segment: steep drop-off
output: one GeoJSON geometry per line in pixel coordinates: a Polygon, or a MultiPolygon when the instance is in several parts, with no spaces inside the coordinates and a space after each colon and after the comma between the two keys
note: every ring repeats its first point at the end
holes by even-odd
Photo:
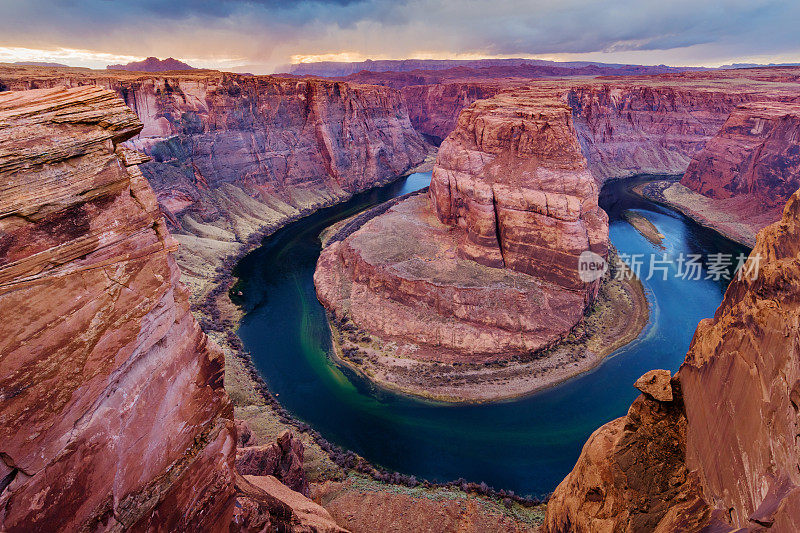
{"type": "Polygon", "coordinates": [[[797,444],[800,366],[800,190],[792,196],[784,210],[782,220],[761,231],[742,277],[733,280],[714,318],[701,321],[683,366],[669,384],[663,376],[661,386],[636,383],[645,393],[636,400],[625,417],[604,425],[589,438],[575,467],[555,491],[548,505],[546,528],[550,532],[583,531],[680,531],[695,530],[732,531],[738,528],[755,531],[797,531],[800,527],[800,455],[797,444]],[[655,392],[669,389],[673,398],[655,392]]]}
{"type": "Polygon", "coordinates": [[[142,129],[137,117],[110,91],[91,87],[0,94],[0,309],[0,401],[0,529],[7,531],[148,528],[210,530],[227,528],[233,510],[235,434],[230,403],[222,387],[223,356],[200,329],[190,312],[187,292],[178,281],[180,273],[173,257],[176,245],[167,230],[152,191],[136,166],[142,156],[119,145],[142,129]]]}
{"type": "Polygon", "coordinates": [[[800,129],[800,102],[759,101],[741,105],[734,110],[720,129],[693,158],[680,183],[672,181],[658,181],[643,187],[642,192],[647,197],[673,206],[703,224],[711,227],[735,240],[753,247],[758,231],[779,219],[785,202],[800,185],[800,129]]]}
{"type": "Polygon", "coordinates": [[[393,89],[331,81],[284,79],[268,76],[250,76],[212,71],[195,71],[169,75],[0,67],[0,78],[8,88],[18,90],[42,87],[99,85],[116,91],[137,114],[145,128],[127,144],[153,158],[141,166],[181,247],[177,257],[184,277],[195,295],[202,292],[203,284],[223,263],[222,258],[238,253],[249,239],[321,207],[341,201],[352,194],[392,180],[425,160],[431,148],[412,127],[399,93],[393,89]]]}
{"type": "Polygon", "coordinates": [[[280,482],[291,483],[298,491],[308,490],[302,472],[303,446],[287,435],[274,446],[264,448],[270,459],[264,465],[257,457],[262,448],[243,448],[250,461],[235,465],[244,477],[234,471],[238,441],[231,403],[223,388],[224,356],[189,313],[189,298],[173,255],[178,246],[169,233],[152,190],[137,165],[147,158],[121,144],[143,127],[133,112],[111,91],[95,87],[0,93],[0,307],[3,319],[0,323],[0,531],[264,531],[343,531],[325,510],[280,482]]]}
{"type": "Polygon", "coordinates": [[[447,225],[465,229],[466,236],[459,250],[461,256],[487,266],[509,268],[578,292],[585,291],[587,304],[597,292],[598,281],[586,285],[577,274],[578,255],[588,250],[605,257],[608,243],[608,218],[598,205],[598,186],[592,178],[577,140],[569,107],[546,92],[518,91],[475,103],[460,114],[458,126],[441,147],[431,180],[431,200],[439,220],[447,225]]]}
{"type": "Polygon", "coordinates": [[[696,155],[682,179],[682,184],[710,198],[723,199],[747,195],[767,209],[782,206],[800,185],[800,103],[756,102],[740,106],[732,112],[721,129],[705,146],[704,150],[696,155]]]}
{"type": "Polygon", "coordinates": [[[723,199],[746,195],[765,208],[781,208],[800,185],[800,103],[764,102],[754,102],[740,106],[733,111],[717,134],[707,142],[704,149],[695,156],[681,180],[683,185],[710,198],[723,199]]]}
{"type": "Polygon", "coordinates": [[[404,101],[408,110],[411,123],[416,130],[439,142],[443,141],[455,128],[460,112],[474,102],[478,100],[489,98],[514,86],[508,82],[499,81],[493,82],[485,82],[441,83],[422,85],[410,85],[400,89],[404,101]]]}

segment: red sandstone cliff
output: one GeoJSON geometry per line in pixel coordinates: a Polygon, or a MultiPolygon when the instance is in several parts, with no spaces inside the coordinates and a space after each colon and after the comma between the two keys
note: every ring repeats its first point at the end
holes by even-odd
{"type": "Polygon", "coordinates": [[[711,198],[724,199],[745,195],[767,208],[783,205],[800,184],[800,103],[754,102],[739,107],[732,112],[721,129],[705,146],[704,150],[695,156],[681,182],[685,186],[711,198]]]}
{"type": "Polygon", "coordinates": [[[600,428],[589,438],[575,467],[555,491],[548,505],[546,524],[547,531],[693,531],[697,530],[730,531],[740,528],[755,531],[791,532],[800,530],[800,453],[797,446],[800,368],[800,190],[792,196],[784,210],[782,220],[760,232],[749,263],[752,268],[760,256],[758,276],[733,280],[714,318],[701,321],[685,361],[671,383],[649,390],[635,401],[627,415],[600,428]],[[652,390],[671,389],[673,398],[656,398],[652,390]]]}
{"type": "Polygon", "coordinates": [[[111,92],[94,87],[0,94],[0,310],[0,401],[0,529],[7,531],[101,529],[224,530],[232,517],[235,439],[231,406],[222,386],[223,358],[192,317],[173,254],[177,246],[168,233],[152,191],[136,165],[142,158],[119,145],[142,129],[135,115],[111,92]]]}
{"type": "Polygon", "coordinates": [[[10,89],[18,90],[45,87],[96,85],[115,90],[136,113],[145,128],[127,144],[153,158],[140,167],[155,191],[159,203],[181,246],[178,258],[185,279],[195,295],[225,256],[236,254],[252,235],[271,229],[318,208],[346,199],[349,195],[389,181],[424,161],[431,148],[413,128],[399,93],[393,89],[320,80],[303,80],[203,71],[167,75],[93,71],[84,72],[18,67],[0,67],[0,80],[10,89]]]}
{"type": "Polygon", "coordinates": [[[406,86],[401,89],[401,93],[409,114],[412,125],[418,131],[438,141],[444,140],[455,128],[460,112],[475,101],[492,97],[500,92],[509,88],[509,84],[501,82],[461,82],[406,86]]]}
{"type": "Polygon", "coordinates": [[[567,93],[566,98],[572,108],[578,137],[592,172],[600,180],[637,174],[680,174],[685,171],[692,157],[719,129],[733,108],[755,97],[750,92],[738,90],[722,90],[716,86],[698,86],[677,81],[673,84],[648,80],[632,80],[628,82],[577,85],[567,93]]]}
{"type": "MultiPolygon", "coordinates": [[[[116,91],[135,112],[145,126],[131,144],[154,159],[142,166],[168,216],[176,219],[187,213],[204,222],[215,221],[226,212],[238,189],[267,204],[264,208],[280,209],[270,202],[290,204],[285,208],[303,207],[308,198],[341,197],[395,177],[424,160],[429,150],[411,125],[398,92],[382,87],[349,85],[343,82],[287,79],[206,71],[188,72],[173,76],[147,74],[90,72],[81,74],[8,67],[0,70],[0,77],[11,90],[58,86],[99,85],[116,91]]],[[[222,228],[236,233],[236,226],[222,228]]]]}
{"type": "Polygon", "coordinates": [[[264,530],[344,532],[325,510],[267,474],[277,475],[300,490],[307,490],[302,471],[302,446],[288,435],[269,450],[272,469],[252,467],[245,478],[233,472],[237,440],[231,403],[223,388],[224,361],[220,349],[207,338],[189,311],[188,291],[178,281],[180,274],[173,254],[178,246],[169,233],[152,190],[136,165],[146,158],[120,144],[142,129],[137,117],[113,92],[95,87],[0,93],[0,307],[3,318],[0,322],[0,531],[260,531],[264,530]]]}
{"type": "Polygon", "coordinates": [[[597,293],[599,281],[584,283],[578,277],[578,256],[588,249],[605,256],[608,236],[607,216],[598,206],[598,187],[588,170],[577,141],[569,108],[563,103],[536,92],[525,92],[477,102],[462,112],[457,129],[443,143],[436,162],[429,195],[417,195],[395,204],[323,250],[314,276],[319,300],[340,320],[349,321],[395,348],[390,356],[430,361],[492,361],[541,349],[561,339],[576,325],[597,293]]]}
{"type": "Polygon", "coordinates": [[[524,92],[518,91],[475,103],[461,113],[457,128],[442,145],[434,168],[431,186],[431,198],[438,217],[443,223],[465,229],[466,238],[460,250],[463,256],[486,266],[505,267],[549,281],[565,288],[588,291],[587,302],[596,294],[598,282],[588,287],[578,278],[578,256],[588,249],[605,257],[608,240],[608,218],[598,205],[598,187],[590,174],[576,137],[570,108],[547,92],[524,92]]]}
{"type": "Polygon", "coordinates": [[[537,80],[520,78],[490,79],[465,74],[459,79],[442,78],[442,73],[431,72],[429,76],[419,74],[415,84],[394,82],[410,73],[370,73],[362,79],[400,87],[413,125],[422,133],[443,140],[455,127],[459,112],[476,100],[490,97],[503,91],[526,87],[549,90],[554,98],[564,98],[573,110],[575,128],[590,169],[598,180],[641,173],[679,174],[685,171],[691,159],[720,128],[733,110],[740,104],[755,101],[797,101],[798,68],[785,67],[696,72],[650,76],[629,76],[588,79],[537,80]]]}

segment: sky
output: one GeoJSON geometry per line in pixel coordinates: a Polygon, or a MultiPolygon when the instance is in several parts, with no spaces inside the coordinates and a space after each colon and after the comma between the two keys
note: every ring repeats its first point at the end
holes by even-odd
{"type": "Polygon", "coordinates": [[[279,71],[284,64],[321,60],[360,61],[365,59],[523,57],[557,60],[584,60],[623,63],[711,66],[742,62],[765,63],[800,62],[800,0],[439,0],[0,0],[0,62],[43,61],[103,69],[108,63],[125,63],[149,56],[174,57],[198,67],[250,72],[259,74],[279,71]]]}

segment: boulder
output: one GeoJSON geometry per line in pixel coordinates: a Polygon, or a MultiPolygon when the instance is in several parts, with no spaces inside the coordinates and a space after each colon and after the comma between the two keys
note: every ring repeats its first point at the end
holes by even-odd
{"type": "Polygon", "coordinates": [[[647,372],[634,383],[635,387],[650,397],[661,402],[671,402],[673,399],[672,387],[670,382],[671,378],[671,373],[667,370],[656,369],[647,372]]]}

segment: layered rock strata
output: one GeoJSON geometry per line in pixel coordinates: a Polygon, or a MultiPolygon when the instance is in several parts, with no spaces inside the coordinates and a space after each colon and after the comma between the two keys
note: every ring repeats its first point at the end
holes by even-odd
{"type": "Polygon", "coordinates": [[[720,130],[693,159],[680,183],[712,199],[726,199],[744,195],[749,196],[766,208],[782,207],[800,183],[800,103],[764,102],[755,102],[740,106],[733,111],[720,130]]]}
{"type": "Polygon", "coordinates": [[[669,205],[683,212],[699,222],[716,230],[732,239],[753,247],[757,232],[779,219],[785,202],[800,185],[800,131],[798,131],[800,103],[763,101],[744,104],[734,110],[718,133],[706,143],[704,148],[695,155],[680,182],[658,181],[643,187],[641,191],[646,197],[669,205]]]}
{"type": "Polygon", "coordinates": [[[177,245],[168,232],[153,192],[137,167],[142,158],[120,145],[143,128],[136,116],[112,92],[95,87],[0,93],[0,308],[4,309],[0,330],[0,529],[5,531],[105,529],[223,530],[231,520],[236,440],[231,405],[223,389],[223,361],[220,351],[208,340],[189,311],[188,293],[178,280],[180,274],[173,255],[177,245]]]}
{"type": "Polygon", "coordinates": [[[408,108],[412,125],[424,134],[443,140],[455,128],[460,111],[479,99],[489,98],[501,92],[528,87],[548,91],[553,98],[564,98],[573,110],[575,128],[591,171],[598,180],[635,174],[683,174],[692,158],[719,129],[738,105],[756,101],[797,102],[798,67],[743,69],[640,76],[584,78],[567,78],[559,80],[533,79],[529,76],[487,78],[466,73],[459,79],[435,79],[436,71],[401,85],[394,84],[397,73],[369,73],[373,83],[383,83],[399,87],[408,108]]]}
{"type": "Polygon", "coordinates": [[[719,129],[731,111],[738,105],[754,98],[753,93],[747,90],[722,90],[718,87],[685,83],[677,80],[673,83],[652,80],[632,80],[627,83],[601,83],[578,85],[570,89],[566,96],[574,114],[575,126],[585,156],[593,173],[599,180],[641,174],[680,174],[685,171],[693,156],[719,129]]]}
{"type": "Polygon", "coordinates": [[[424,161],[431,148],[413,128],[399,93],[391,88],[355,85],[342,82],[240,75],[210,71],[193,71],[169,75],[0,67],[0,78],[8,88],[17,90],[41,87],[96,85],[115,90],[136,113],[145,127],[127,144],[153,158],[140,167],[156,192],[160,206],[181,247],[177,257],[187,283],[194,294],[202,292],[206,279],[212,276],[224,257],[237,254],[253,235],[266,232],[321,207],[337,203],[357,192],[391,181],[424,161]]]}
{"type": "Polygon", "coordinates": [[[701,321],[683,365],[670,384],[672,399],[664,393],[658,377],[648,376],[639,384],[646,392],[635,401],[627,415],[598,429],[587,442],[575,467],[550,498],[545,526],[547,531],[677,531],[700,530],[797,531],[800,526],[800,456],[797,445],[800,378],[800,214],[800,190],[790,198],[780,221],[761,231],[747,265],[748,275],[733,280],[714,318],[701,321]]]}
{"type": "Polygon", "coordinates": [[[578,276],[578,255],[587,250],[603,256],[607,253],[608,217],[598,205],[598,187],[591,175],[577,141],[569,106],[538,92],[516,92],[477,102],[461,113],[458,126],[441,147],[430,185],[432,203],[439,220],[447,225],[464,229],[466,236],[459,250],[459,254],[482,265],[505,268],[530,275],[568,289],[585,292],[587,303],[596,294],[598,283],[585,284],[578,276]]]}
{"type": "Polygon", "coordinates": [[[455,128],[461,111],[475,101],[490,98],[516,85],[524,85],[524,82],[513,83],[497,81],[493,82],[440,83],[423,85],[410,85],[400,89],[403,99],[408,110],[411,123],[416,130],[428,136],[437,142],[442,142],[455,128]]]}
{"type": "Polygon", "coordinates": [[[578,323],[598,291],[599,279],[586,284],[578,277],[578,255],[590,250],[604,257],[607,251],[608,226],[606,214],[597,206],[598,188],[586,167],[572,126],[570,110],[565,104],[528,93],[512,96],[503,95],[474,104],[460,116],[458,129],[441,145],[429,194],[414,195],[368,221],[350,235],[327,245],[320,257],[315,275],[318,297],[339,321],[349,322],[390,344],[394,358],[452,362],[490,362],[536,351],[556,343],[578,323]]]}
{"type": "Polygon", "coordinates": [[[261,476],[271,475],[295,491],[307,495],[309,488],[303,468],[304,452],[304,444],[288,430],[284,430],[279,436],[276,442],[262,446],[250,446],[238,447],[236,455],[236,471],[242,475],[261,476]]]}

